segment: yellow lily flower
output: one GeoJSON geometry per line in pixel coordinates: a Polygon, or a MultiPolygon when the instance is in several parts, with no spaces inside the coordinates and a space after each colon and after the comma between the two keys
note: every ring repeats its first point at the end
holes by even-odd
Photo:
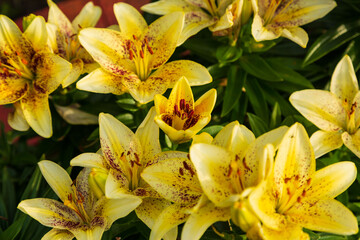
{"type": "Polygon", "coordinates": [[[184,15],[181,13],[173,13],[158,19],[148,26],[141,14],[133,7],[125,3],[121,3],[114,4],[114,12],[120,27],[120,32],[109,29],[101,29],[89,28],[81,30],[79,36],[80,42],[84,47],[100,65],[101,67],[88,75],[77,83],[77,88],[82,90],[101,93],[111,93],[119,95],[125,92],[129,92],[135,100],[141,103],[151,102],[156,94],[163,94],[168,88],[172,88],[176,81],[182,76],[186,76],[191,86],[202,85],[211,82],[212,78],[206,68],[201,65],[191,61],[185,60],[180,60],[166,63],[174,51],[180,35],[184,20],[184,15]]]}
{"type": "Polygon", "coordinates": [[[44,225],[53,228],[41,239],[72,239],[75,237],[79,240],[86,240],[101,239],[103,232],[109,229],[113,222],[119,218],[124,217],[136,208],[141,202],[141,200],[131,197],[119,199],[107,199],[104,197],[97,199],[90,189],[88,181],[90,169],[85,169],[80,172],[76,180],[73,182],[66,171],[54,162],[44,160],[39,163],[40,170],[48,183],[63,203],[52,199],[41,198],[31,199],[21,201],[18,207],[20,210],[29,215],[44,225]]]}
{"type": "Polygon", "coordinates": [[[190,86],[186,78],[182,76],[175,85],[170,94],[169,99],[159,94],[155,96],[154,101],[156,112],[157,113],[154,119],[158,125],[168,136],[174,143],[181,143],[189,141],[193,136],[211,121],[211,113],[215,105],[216,99],[216,90],[212,89],[207,92],[194,103],[192,91],[190,86]]]}
{"type": "MultiPolygon", "coordinates": [[[[138,128],[135,134],[127,127],[111,115],[102,113],[99,116],[99,127],[101,150],[97,153],[84,153],[73,159],[70,163],[73,166],[79,166],[100,169],[101,175],[108,173],[104,188],[106,197],[112,199],[120,199],[130,196],[143,202],[135,210],[137,215],[149,228],[153,227],[155,220],[163,209],[170,205],[170,202],[165,200],[141,178],[141,174],[145,168],[159,161],[166,156],[161,155],[161,148],[159,140],[159,129],[153,120],[156,114],[154,108],[152,108],[142,123],[138,128]]],[[[167,236],[170,240],[176,238],[177,233],[177,229],[172,229],[167,236]]]]}
{"type": "Polygon", "coordinates": [[[252,209],[261,221],[263,225],[258,225],[258,233],[248,237],[252,239],[258,239],[259,234],[264,239],[309,239],[308,235],[302,231],[302,227],[312,230],[347,235],[358,233],[358,226],[356,217],[352,214],[350,210],[334,198],[346,190],[353,182],[356,178],[357,172],[354,163],[350,162],[341,162],[330,165],[316,172],[314,152],[304,127],[300,124],[296,123],[288,130],[280,144],[276,157],[273,170],[271,175],[251,192],[249,200],[252,209]]]}
{"type": "Polygon", "coordinates": [[[194,35],[203,29],[209,27],[209,31],[216,32],[232,28],[234,24],[237,25],[243,6],[248,0],[176,0],[162,0],[147,4],[141,7],[141,10],[154,14],[165,15],[174,12],[185,12],[185,21],[182,33],[180,38],[178,41],[178,45],[180,45],[187,40],[190,36],[194,35]]]}
{"type": "Polygon", "coordinates": [[[52,133],[51,113],[49,108],[48,97],[50,93],[57,89],[60,84],[68,75],[71,69],[71,64],[54,54],[50,53],[46,43],[48,38],[45,21],[41,16],[35,17],[24,33],[22,33],[15,23],[10,18],[0,14],[0,105],[14,103],[15,107],[15,111],[8,119],[10,124],[13,128],[21,131],[26,130],[30,127],[42,137],[51,137],[52,133]]]}
{"type": "Polygon", "coordinates": [[[349,56],[345,56],[337,65],[332,76],[330,87],[330,91],[320,90],[304,90],[293,93],[290,97],[290,101],[295,108],[306,118],[321,129],[312,135],[310,140],[314,148],[316,158],[342,146],[343,142],[356,156],[360,157],[360,133],[359,129],[360,125],[360,93],[358,84],[354,69],[351,60],[349,56]]]}
{"type": "Polygon", "coordinates": [[[88,2],[82,9],[72,22],[71,22],[52,0],[47,0],[49,8],[48,21],[47,27],[49,35],[49,44],[54,52],[66,60],[72,63],[73,68],[69,76],[62,82],[62,86],[65,88],[77,80],[81,74],[91,72],[100,66],[96,63],[92,58],[80,44],[78,38],[78,34],[81,29],[95,26],[100,18],[102,11],[100,7],[96,6],[91,2],[88,2]]]}
{"type": "Polygon", "coordinates": [[[252,0],[254,13],[254,17],[252,27],[252,34],[255,40],[258,41],[270,40],[278,38],[282,36],[291,40],[304,48],[306,47],[308,40],[308,36],[304,29],[299,26],[301,26],[323,17],[332,10],[336,6],[336,2],[332,0],[315,0],[311,1],[305,0],[300,0],[296,1],[292,0],[272,0],[268,1],[252,0]]]}

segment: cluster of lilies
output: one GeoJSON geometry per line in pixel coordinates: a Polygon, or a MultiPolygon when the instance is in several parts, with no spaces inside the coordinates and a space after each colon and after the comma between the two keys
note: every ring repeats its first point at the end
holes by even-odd
{"type": "Polygon", "coordinates": [[[71,22],[52,1],[48,0],[49,14],[47,23],[42,16],[30,16],[24,19],[24,33],[7,17],[0,14],[0,104],[13,104],[15,110],[9,117],[8,122],[15,130],[26,131],[30,127],[43,138],[52,137],[52,126],[48,98],[61,84],[64,88],[76,82],[77,89],[98,93],[129,94],[141,105],[153,101],[154,105],[135,133],[110,114],[101,113],[98,120],[101,149],[95,153],[84,153],[72,159],[70,165],[84,168],[73,182],[67,172],[53,161],[43,160],[38,164],[44,177],[61,201],[42,198],[23,200],[17,208],[52,229],[42,239],[101,239],[103,232],[109,229],[113,222],[135,210],[136,214],[151,230],[150,239],[178,239],[178,225],[183,224],[181,239],[199,239],[214,222],[230,220],[244,231],[250,239],[310,239],[302,228],[338,234],[350,235],[358,232],[358,221],[350,210],[334,198],[346,190],[356,180],[357,172],[354,163],[343,161],[316,171],[315,159],[345,144],[354,154],[360,157],[360,99],[358,83],[350,57],[345,56],[336,67],[331,82],[330,90],[304,90],[293,93],[290,98],[291,103],[301,114],[321,129],[310,137],[302,125],[297,123],[290,127],[283,126],[257,137],[247,128],[235,121],[228,124],[214,137],[205,132],[198,134],[201,129],[209,123],[216,100],[216,89],[211,89],[194,102],[191,86],[205,85],[213,80],[205,66],[189,60],[168,61],[175,49],[193,35],[207,27],[216,35],[229,36],[230,44],[235,43],[241,26],[253,15],[252,32],[255,41],[269,40],[283,36],[305,48],[308,40],[307,34],[300,26],[324,16],[337,5],[331,0],[302,1],[280,0],[162,0],[142,6],[144,11],[164,15],[149,25],[135,8],[125,3],[114,4],[114,11],[119,25],[106,28],[94,28],[101,14],[101,9],[91,3],[86,4],[78,16],[71,22]],[[159,127],[175,145],[193,140],[188,152],[162,150],[159,140],[159,127]],[[173,88],[168,99],[162,95],[168,88],[173,88]],[[82,73],[89,73],[77,82],[82,73]]]}

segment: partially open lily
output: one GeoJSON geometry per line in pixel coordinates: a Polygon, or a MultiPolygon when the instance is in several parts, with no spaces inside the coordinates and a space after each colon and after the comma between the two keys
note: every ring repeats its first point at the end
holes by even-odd
{"type": "Polygon", "coordinates": [[[316,172],[314,152],[304,127],[297,122],[288,130],[280,144],[276,157],[272,174],[250,193],[249,202],[253,210],[261,221],[263,225],[258,225],[258,231],[252,233],[249,239],[309,239],[308,235],[302,231],[302,227],[312,230],[347,235],[358,233],[358,223],[356,218],[348,208],[334,198],[347,189],[353,182],[356,178],[357,172],[354,163],[350,162],[341,162],[330,165],[316,172]]]}
{"type": "Polygon", "coordinates": [[[330,91],[320,90],[304,90],[293,93],[290,97],[290,101],[295,108],[305,117],[317,126],[320,130],[314,133],[310,139],[315,151],[315,157],[317,158],[333,150],[341,147],[343,143],[356,155],[360,158],[360,93],[358,83],[350,57],[346,55],[337,65],[332,76],[330,87],[330,91]]]}
{"type": "Polygon", "coordinates": [[[80,30],[89,27],[94,27],[97,23],[101,15],[102,11],[100,7],[96,6],[91,2],[88,2],[82,9],[72,22],[71,22],[52,0],[47,0],[49,6],[48,23],[56,25],[55,29],[52,25],[47,25],[48,32],[50,36],[49,42],[54,52],[63,58],[72,63],[73,68],[70,74],[62,83],[62,87],[67,87],[78,79],[81,74],[90,72],[96,69],[98,65],[81,45],[78,39],[78,34],[80,30]]]}
{"type": "Polygon", "coordinates": [[[114,5],[114,11],[120,27],[120,32],[109,29],[101,29],[89,28],[81,30],[79,37],[81,43],[84,47],[101,66],[101,68],[94,71],[77,83],[77,88],[88,91],[103,93],[111,93],[119,95],[128,92],[132,95],[134,99],[141,103],[146,103],[152,101],[155,95],[164,93],[168,88],[172,88],[177,80],[182,76],[186,76],[192,86],[205,84],[211,82],[212,78],[206,68],[199,64],[188,60],[182,60],[166,63],[175,50],[181,31],[183,25],[184,17],[183,13],[175,13],[164,16],[158,19],[148,26],[141,14],[133,7],[125,3],[118,3],[114,5]]]}
{"type": "MultiPolygon", "coordinates": [[[[145,180],[165,198],[175,203],[161,213],[151,234],[152,239],[160,239],[164,231],[186,221],[182,233],[182,239],[199,239],[209,226],[218,221],[225,221],[231,218],[231,207],[240,196],[245,188],[254,186],[268,176],[268,171],[271,167],[271,162],[266,161],[270,158],[267,153],[264,154],[264,148],[267,143],[273,143],[277,145],[287,128],[283,127],[275,130],[255,141],[253,133],[237,122],[229,123],[215,138],[211,140],[212,144],[202,142],[196,137],[197,143],[190,148],[190,156],[182,153],[155,164],[145,169],[142,175],[145,180]]],[[[200,139],[208,141],[209,136],[200,139]]]]}
{"type": "Polygon", "coordinates": [[[52,133],[52,123],[48,100],[49,94],[56,90],[63,80],[67,77],[71,70],[71,64],[65,60],[48,51],[47,44],[48,38],[45,21],[41,16],[35,17],[24,33],[22,33],[15,23],[10,18],[0,14],[0,105],[14,103],[16,108],[15,112],[8,119],[11,126],[20,131],[27,130],[29,126],[42,137],[51,137],[52,133]]]}
{"type": "Polygon", "coordinates": [[[193,136],[209,123],[211,119],[211,113],[215,105],[216,99],[216,89],[211,89],[203,95],[194,103],[193,93],[189,84],[186,78],[182,76],[175,85],[170,94],[169,99],[159,94],[155,96],[154,102],[157,114],[155,118],[155,121],[159,126],[168,136],[174,143],[181,143],[189,141],[193,136]]]}
{"type": "Polygon", "coordinates": [[[194,35],[203,29],[209,27],[210,31],[216,32],[231,28],[234,24],[239,19],[244,1],[240,0],[169,0],[162,0],[144,5],[141,9],[146,12],[161,15],[168,14],[174,12],[185,12],[185,24],[178,43],[180,45],[191,36],[194,35]]]}
{"type": "MultiPolygon", "coordinates": [[[[99,153],[84,153],[73,159],[70,163],[73,166],[78,166],[96,168],[101,169],[103,173],[107,172],[108,174],[104,188],[106,197],[113,199],[121,199],[130,196],[142,201],[141,205],[135,210],[138,217],[147,225],[151,228],[153,227],[155,220],[163,209],[171,204],[165,200],[141,178],[141,174],[146,167],[156,162],[158,158],[156,156],[161,153],[161,149],[159,139],[159,129],[153,120],[155,115],[155,111],[152,107],[142,124],[138,128],[135,134],[127,127],[111,115],[107,114],[101,113],[99,117],[99,127],[101,146],[99,153]]],[[[168,235],[169,239],[176,238],[177,230],[173,229],[168,235]]]]}
{"type": "Polygon", "coordinates": [[[18,208],[44,225],[53,228],[41,239],[72,239],[75,237],[79,240],[88,240],[101,239],[104,231],[109,229],[113,222],[119,218],[126,216],[140,204],[141,200],[131,197],[119,199],[106,199],[104,196],[98,200],[90,190],[88,180],[90,169],[86,169],[82,170],[75,181],[73,182],[65,170],[55,163],[50,161],[44,160],[39,163],[40,170],[48,183],[58,196],[63,203],[52,199],[40,198],[24,200],[19,204],[18,208]]]}
{"type": "Polygon", "coordinates": [[[254,13],[254,17],[252,27],[252,34],[256,41],[272,40],[282,36],[291,40],[304,48],[306,47],[308,40],[308,36],[304,29],[299,26],[301,26],[323,17],[328,13],[336,6],[336,2],[332,0],[311,0],[313,1],[305,0],[271,0],[267,1],[261,0],[252,0],[254,13]]]}

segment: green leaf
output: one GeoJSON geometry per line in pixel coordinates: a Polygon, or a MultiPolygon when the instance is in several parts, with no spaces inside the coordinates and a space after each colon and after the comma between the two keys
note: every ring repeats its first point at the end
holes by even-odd
{"type": "Polygon", "coordinates": [[[260,136],[261,135],[269,130],[265,121],[261,118],[253,114],[249,113],[247,113],[247,114],[249,118],[249,122],[252,130],[256,137],[260,136]]]}
{"type": "Polygon", "coordinates": [[[218,48],[219,42],[216,41],[208,38],[204,39],[205,38],[190,38],[181,46],[183,46],[188,49],[192,51],[192,52],[208,61],[215,62],[217,62],[217,58],[216,58],[214,49],[218,48]]]}
{"type": "Polygon", "coordinates": [[[21,217],[12,224],[11,225],[11,226],[4,231],[2,235],[3,235],[2,238],[3,236],[2,240],[11,240],[15,239],[15,238],[20,232],[22,228],[23,223],[25,219],[27,216],[23,214],[21,217]]]}
{"type": "Polygon", "coordinates": [[[230,46],[224,45],[226,46],[221,46],[216,49],[216,56],[219,62],[222,63],[233,62],[237,60],[241,57],[242,54],[242,50],[236,47],[230,46]]]}
{"type": "Polygon", "coordinates": [[[273,109],[270,120],[270,124],[269,125],[270,129],[274,129],[276,127],[280,125],[281,121],[281,112],[279,104],[276,102],[273,109]]]}
{"type": "Polygon", "coordinates": [[[257,55],[248,55],[240,58],[240,64],[243,69],[250,74],[260,79],[273,82],[280,81],[284,81],[264,59],[257,55]]]}
{"type": "Polygon", "coordinates": [[[207,68],[209,72],[213,78],[214,79],[219,79],[225,77],[226,77],[226,73],[229,71],[229,65],[225,65],[218,63],[213,65],[212,65],[207,68]]]}
{"type": "Polygon", "coordinates": [[[214,126],[210,126],[203,129],[199,132],[199,134],[203,132],[207,132],[208,133],[214,137],[214,136],[224,127],[220,125],[212,125],[214,126]]]}
{"type": "Polygon", "coordinates": [[[278,75],[286,82],[292,83],[298,86],[299,86],[299,90],[305,88],[314,88],[314,87],[311,82],[300,74],[289,67],[280,62],[275,59],[268,59],[268,61],[267,61],[269,64],[277,74],[278,75]]]}
{"type": "Polygon", "coordinates": [[[269,112],[265,97],[260,85],[257,80],[257,79],[253,78],[249,78],[245,83],[245,85],[246,93],[249,98],[250,103],[256,115],[257,115],[266,123],[268,123],[269,116],[269,112]]]}
{"type": "Polygon", "coordinates": [[[337,29],[328,32],[320,36],[309,49],[303,63],[303,67],[310,64],[325,56],[326,55],[344,44],[349,41],[360,35],[360,20],[354,22],[340,25],[337,29]]]}
{"type": "Polygon", "coordinates": [[[225,116],[233,109],[235,105],[238,101],[239,100],[242,93],[242,88],[246,80],[247,74],[236,66],[231,66],[229,73],[228,71],[227,85],[225,90],[222,108],[221,117],[225,116]]]}
{"type": "Polygon", "coordinates": [[[11,176],[9,172],[9,168],[8,167],[4,167],[2,173],[3,174],[2,179],[2,196],[6,197],[5,198],[5,202],[7,209],[9,221],[12,221],[13,218],[15,213],[17,201],[16,200],[15,189],[13,181],[11,176]]]}

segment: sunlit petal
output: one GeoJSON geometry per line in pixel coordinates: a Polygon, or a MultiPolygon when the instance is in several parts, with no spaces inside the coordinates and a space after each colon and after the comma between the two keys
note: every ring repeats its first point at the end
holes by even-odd
{"type": "MultiPolygon", "coordinates": [[[[180,204],[172,204],[164,210],[161,213],[155,222],[150,235],[150,240],[159,240],[164,237],[164,235],[173,229],[173,228],[186,221],[188,215],[187,212],[190,209],[180,204]]],[[[176,238],[172,239],[175,240],[176,238]]]]}
{"type": "Polygon", "coordinates": [[[213,142],[213,138],[210,134],[206,132],[203,132],[199,134],[194,136],[193,139],[192,144],[200,143],[204,143],[211,144],[213,142]]]}
{"type": "Polygon", "coordinates": [[[210,89],[210,90],[203,94],[195,103],[195,108],[194,110],[195,114],[210,113],[211,113],[215,105],[217,96],[217,91],[214,89],[210,89]]]}
{"type": "Polygon", "coordinates": [[[333,73],[330,86],[330,91],[333,93],[347,105],[347,110],[350,110],[351,106],[355,96],[359,92],[359,87],[352,62],[349,56],[345,55],[342,59],[337,65],[333,73]]]}
{"type": "Polygon", "coordinates": [[[343,145],[343,141],[341,135],[341,133],[337,132],[328,132],[321,130],[320,130],[316,132],[311,136],[310,141],[313,147],[315,155],[315,158],[318,158],[327,153],[331,151],[339,148],[343,145]]]}
{"type": "Polygon", "coordinates": [[[1,105],[15,102],[19,100],[25,96],[28,90],[29,86],[26,80],[20,77],[19,75],[15,74],[11,74],[8,76],[1,74],[0,77],[0,103],[1,105]]]}
{"type": "Polygon", "coordinates": [[[98,168],[102,169],[107,170],[107,165],[105,159],[100,155],[96,153],[84,153],[77,156],[70,161],[70,165],[73,166],[78,166],[90,168],[98,168]]]}
{"type": "Polygon", "coordinates": [[[120,28],[120,31],[131,38],[132,38],[134,34],[138,39],[146,29],[148,26],[144,18],[143,17],[135,8],[128,4],[119,2],[121,3],[118,3],[114,4],[114,13],[115,15],[120,28]]]}
{"type": "Polygon", "coordinates": [[[209,203],[201,208],[196,212],[191,214],[185,224],[181,235],[181,239],[184,240],[191,239],[195,240],[200,239],[206,230],[214,223],[220,221],[226,221],[230,219],[230,212],[229,208],[222,208],[216,207],[213,203],[209,203]]]}
{"type": "Polygon", "coordinates": [[[16,130],[21,131],[27,131],[29,128],[30,127],[26,120],[20,105],[19,102],[14,103],[14,105],[15,110],[14,111],[14,112],[8,114],[8,122],[10,126],[11,127],[16,130]]]}
{"type": "Polygon", "coordinates": [[[341,203],[336,200],[332,199],[322,199],[314,204],[310,204],[306,202],[294,205],[288,213],[291,216],[289,220],[311,230],[327,232],[337,234],[349,235],[354,234],[358,232],[358,223],[356,218],[350,210],[341,203]]]}
{"type": "Polygon", "coordinates": [[[234,156],[223,148],[213,145],[200,143],[194,145],[190,147],[190,158],[194,165],[197,171],[198,177],[202,188],[204,192],[210,200],[218,206],[221,206],[224,201],[232,194],[232,185],[231,180],[228,176],[229,168],[231,162],[234,158],[234,156]]]}
{"type": "Polygon", "coordinates": [[[52,199],[38,198],[33,199],[23,200],[18,206],[19,209],[30,216],[38,221],[43,225],[60,229],[66,229],[79,227],[81,224],[81,220],[75,212],[61,203],[52,199]]]}
{"type": "Polygon", "coordinates": [[[46,47],[47,47],[48,35],[46,27],[45,19],[40,16],[38,16],[33,19],[31,23],[27,28],[24,34],[31,43],[33,47],[36,51],[43,50],[41,49],[47,50],[46,47]]]}
{"type": "Polygon", "coordinates": [[[303,201],[311,203],[314,203],[321,199],[335,198],[336,197],[350,187],[356,178],[357,173],[356,168],[354,163],[345,161],[332,164],[317,171],[313,177],[311,181],[311,187],[306,190],[305,197],[303,197],[303,201]]]}
{"type": "Polygon", "coordinates": [[[120,95],[126,92],[126,88],[123,84],[123,78],[120,76],[118,76],[111,74],[100,68],[98,68],[77,82],[76,86],[78,89],[92,92],[101,93],[112,93],[118,95],[120,95]]]}
{"type": "Polygon", "coordinates": [[[319,90],[301,90],[303,91],[294,92],[290,97],[290,101],[295,108],[304,116],[310,121],[314,123],[318,127],[323,130],[328,131],[337,131],[341,129],[346,129],[346,113],[344,108],[340,100],[333,94],[327,91],[319,90]]]}
{"type": "Polygon", "coordinates": [[[44,235],[41,239],[42,240],[72,240],[74,237],[74,235],[70,232],[68,230],[52,229],[44,235]]]}
{"type": "Polygon", "coordinates": [[[185,101],[185,103],[189,104],[189,109],[192,110],[194,109],[194,100],[192,91],[188,81],[185,77],[181,77],[176,83],[174,87],[169,96],[168,101],[167,112],[172,112],[174,108],[174,105],[178,105],[179,108],[180,104],[180,102],[183,98],[185,101]]]}
{"type": "Polygon", "coordinates": [[[107,198],[113,199],[124,198],[129,197],[129,195],[132,195],[129,189],[129,181],[124,174],[121,173],[110,169],[109,174],[106,180],[105,189],[105,194],[107,198]]]}
{"type": "Polygon", "coordinates": [[[295,28],[283,29],[281,36],[282,36],[291,40],[299,45],[304,48],[306,48],[309,39],[308,35],[304,29],[300,27],[293,27],[295,28]]]}
{"type": "Polygon", "coordinates": [[[67,200],[68,200],[68,196],[73,193],[73,188],[72,190],[71,186],[73,182],[66,171],[61,167],[55,163],[47,160],[44,160],[38,163],[38,164],[43,176],[54,191],[63,202],[67,200]]]}
{"type": "Polygon", "coordinates": [[[75,82],[80,76],[83,71],[84,64],[82,60],[80,59],[73,59],[75,60],[71,61],[72,67],[72,69],[70,73],[67,78],[64,79],[62,83],[62,87],[65,88],[75,82]]]}
{"type": "Polygon", "coordinates": [[[52,0],[47,0],[47,1],[49,8],[48,18],[48,22],[54,24],[58,26],[60,31],[62,31],[63,34],[68,36],[69,37],[76,33],[72,26],[71,22],[69,20],[66,16],[58,7],[52,0]]]}
{"type": "Polygon", "coordinates": [[[97,239],[101,239],[104,231],[105,230],[103,226],[96,226],[96,225],[89,228],[81,229],[72,229],[70,230],[75,236],[77,240],[82,240],[97,239]]]}
{"type": "Polygon", "coordinates": [[[24,116],[26,120],[33,130],[41,136],[47,138],[52,137],[52,122],[51,113],[49,107],[48,95],[39,94],[39,93],[31,89],[26,96],[21,99],[21,105],[24,116]]]}
{"type": "Polygon", "coordinates": [[[93,58],[96,61],[101,65],[101,67],[115,75],[121,76],[130,72],[135,72],[135,66],[133,62],[127,57],[127,53],[126,44],[127,39],[125,35],[117,31],[109,29],[93,28],[87,28],[80,31],[79,39],[82,45],[89,53],[93,58]]]}
{"type": "Polygon", "coordinates": [[[351,150],[356,156],[360,158],[360,129],[358,130],[357,130],[355,134],[350,135],[348,132],[344,132],[342,135],[342,139],[343,141],[345,146],[351,150]]]}
{"type": "Polygon", "coordinates": [[[82,28],[95,27],[95,26],[100,18],[102,11],[100,7],[96,6],[91,2],[88,2],[82,9],[72,22],[73,29],[77,32],[82,28]]]}
{"type": "Polygon", "coordinates": [[[187,157],[185,152],[182,158],[174,158],[165,160],[152,165],[143,170],[141,175],[147,183],[148,183],[163,197],[168,200],[178,203],[187,203],[192,202],[199,198],[202,192],[199,182],[198,182],[195,170],[190,161],[187,157]]]}

